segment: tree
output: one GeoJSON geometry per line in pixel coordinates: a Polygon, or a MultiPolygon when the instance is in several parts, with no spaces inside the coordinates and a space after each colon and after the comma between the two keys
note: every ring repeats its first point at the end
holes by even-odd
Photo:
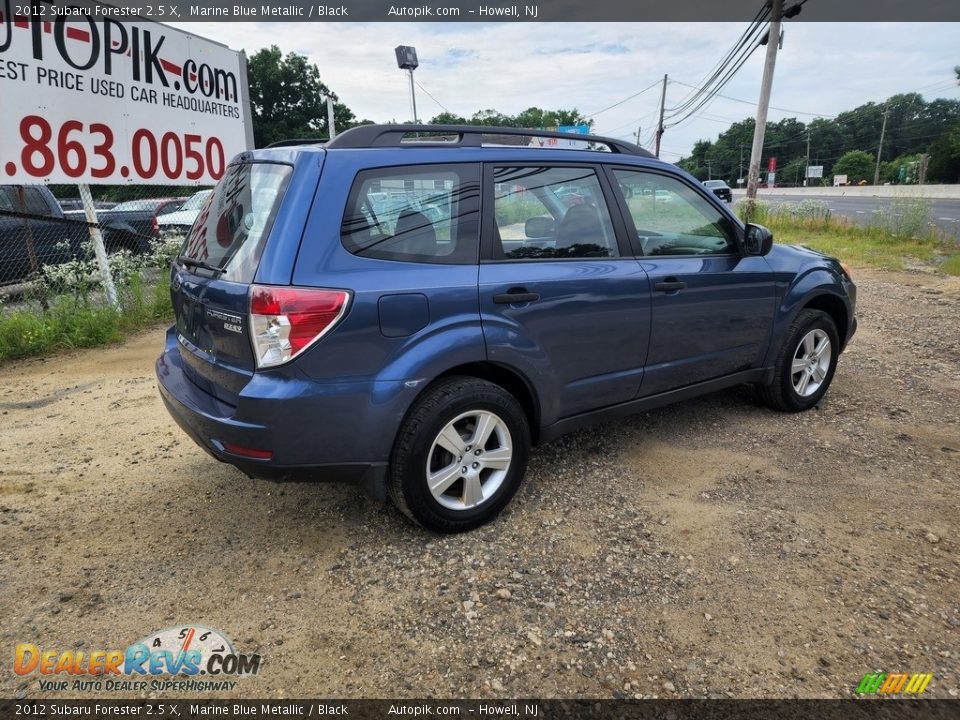
{"type": "Polygon", "coordinates": [[[468,124],[468,121],[462,117],[449,112],[443,112],[429,120],[428,124],[441,125],[463,125],[468,124]]]}
{"type": "Polygon", "coordinates": [[[514,116],[508,115],[493,109],[482,110],[475,113],[468,119],[450,112],[441,113],[431,119],[428,124],[458,124],[483,125],[501,127],[536,128],[550,128],[562,126],[586,124],[589,128],[593,126],[593,121],[585,119],[577,109],[566,110],[562,109],[546,110],[535,107],[531,107],[514,116]]]}
{"type": "Polygon", "coordinates": [[[846,175],[850,184],[857,184],[862,180],[871,180],[873,175],[875,159],[868,153],[860,150],[853,150],[844,154],[836,163],[833,168],[833,175],[846,175]]]}
{"type": "MultiPolygon", "coordinates": [[[[283,57],[279,48],[274,45],[251,56],[248,62],[248,71],[255,146],[260,147],[279,140],[297,138],[326,138],[328,134],[325,95],[331,91],[320,79],[319,69],[302,55],[290,53],[283,57]]],[[[356,125],[354,113],[342,103],[336,102],[334,106],[334,118],[337,132],[356,125]]]]}
{"type": "Polygon", "coordinates": [[[960,124],[950,129],[929,146],[930,160],[928,170],[928,177],[932,182],[955,183],[960,182],[960,124]]]}

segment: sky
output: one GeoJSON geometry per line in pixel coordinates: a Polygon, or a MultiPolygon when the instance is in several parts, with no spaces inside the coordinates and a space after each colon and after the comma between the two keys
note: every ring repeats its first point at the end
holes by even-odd
{"type": "MultiPolygon", "coordinates": [[[[740,37],[747,23],[201,23],[180,24],[182,29],[252,53],[271,44],[304,55],[319,67],[321,78],[359,118],[385,122],[411,119],[407,76],[396,67],[394,46],[415,45],[421,66],[415,72],[418,114],[424,122],[445,109],[466,117],[483,108],[513,114],[532,106],[578,110],[594,118],[595,133],[635,140],[638,125],[641,143],[648,146],[657,121],[660,85],[603,113],[593,114],[660,81],[668,73],[667,114],[692,90],[678,83],[697,86],[740,37]]],[[[894,94],[916,91],[928,98],[960,98],[953,67],[960,64],[960,23],[834,23],[786,22],[783,49],[778,56],[768,119],[828,117],[870,101],[879,102],[894,94]]],[[[766,48],[759,48],[721,92],[746,103],[719,97],[692,118],[666,130],[662,142],[662,157],[677,161],[700,139],[714,139],[734,121],[754,116],[766,48]]]]}

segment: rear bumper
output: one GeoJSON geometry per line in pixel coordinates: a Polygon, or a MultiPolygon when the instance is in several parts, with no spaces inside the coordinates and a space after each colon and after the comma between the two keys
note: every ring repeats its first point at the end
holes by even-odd
{"type": "Polygon", "coordinates": [[[409,401],[408,395],[392,386],[401,384],[372,382],[321,384],[257,374],[241,393],[236,407],[221,401],[197,387],[184,372],[180,348],[173,333],[168,333],[167,346],[156,363],[159,393],[171,417],[197,444],[219,461],[233,465],[251,477],[279,481],[335,481],[359,484],[373,497],[385,499],[384,480],[393,440],[409,401]],[[225,446],[236,446],[270,452],[269,459],[248,458],[228,451],[225,446]]]}

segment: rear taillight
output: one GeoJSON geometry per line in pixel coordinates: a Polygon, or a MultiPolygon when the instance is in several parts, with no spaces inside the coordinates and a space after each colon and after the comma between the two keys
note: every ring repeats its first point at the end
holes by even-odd
{"type": "Polygon", "coordinates": [[[151,231],[154,236],[159,236],[159,224],[156,216],[151,217],[151,231]]]}
{"type": "Polygon", "coordinates": [[[346,311],[349,303],[350,293],[339,290],[252,285],[250,297],[250,327],[253,347],[258,368],[272,367],[288,362],[333,328],[346,311]]]}

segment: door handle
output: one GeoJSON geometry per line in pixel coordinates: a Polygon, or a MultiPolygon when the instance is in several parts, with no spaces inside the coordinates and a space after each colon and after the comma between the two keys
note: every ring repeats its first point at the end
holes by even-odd
{"type": "Polygon", "coordinates": [[[493,298],[494,303],[501,304],[523,304],[538,301],[540,297],[538,293],[529,292],[524,288],[511,288],[508,292],[494,295],[493,298]]]}
{"type": "Polygon", "coordinates": [[[677,280],[676,278],[668,278],[664,281],[655,283],[654,288],[656,291],[667,292],[678,291],[686,287],[686,282],[677,280]]]}

